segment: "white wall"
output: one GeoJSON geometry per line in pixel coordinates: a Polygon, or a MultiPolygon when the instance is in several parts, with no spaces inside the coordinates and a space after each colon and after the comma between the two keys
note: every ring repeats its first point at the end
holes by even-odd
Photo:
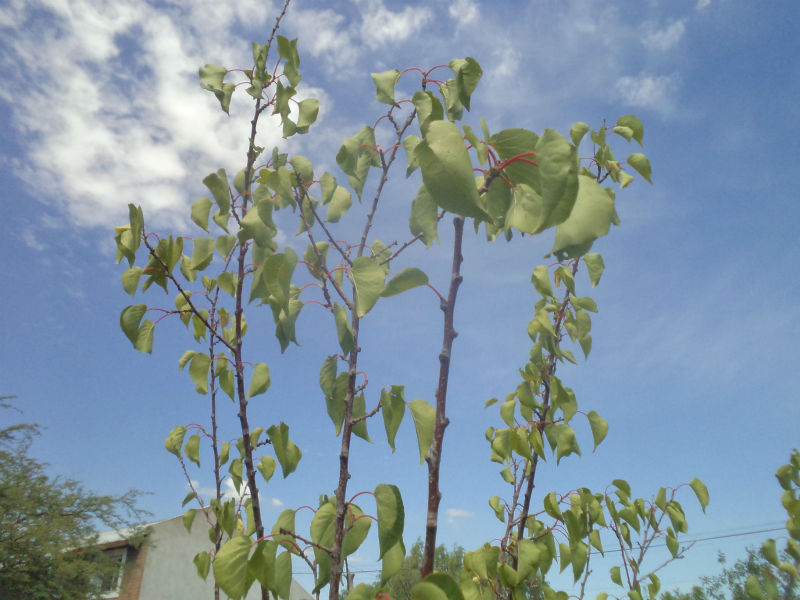
{"type": "MultiPolygon", "coordinates": [[[[181,516],[153,524],[150,528],[150,536],[146,552],[146,557],[140,591],[139,600],[194,600],[213,597],[213,576],[211,572],[205,581],[199,577],[192,559],[198,552],[213,548],[208,536],[209,526],[202,512],[197,511],[190,535],[186,530],[181,516]]],[[[310,600],[311,596],[293,579],[289,600],[310,600]]],[[[259,583],[255,581],[245,600],[260,600],[261,596],[259,583]]],[[[221,597],[228,598],[222,592],[221,597]]]]}

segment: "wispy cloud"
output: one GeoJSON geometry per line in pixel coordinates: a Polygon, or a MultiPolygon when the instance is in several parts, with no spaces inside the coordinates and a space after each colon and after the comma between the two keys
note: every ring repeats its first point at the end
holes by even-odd
{"type": "Polygon", "coordinates": [[[452,523],[459,519],[467,518],[472,516],[471,512],[465,509],[455,508],[450,508],[445,511],[448,521],[448,522],[452,523]]]}
{"type": "Polygon", "coordinates": [[[454,19],[459,25],[463,25],[476,21],[478,14],[478,6],[471,0],[457,0],[451,4],[448,11],[450,17],[454,19]]]}
{"type": "Polygon", "coordinates": [[[698,10],[702,10],[706,8],[711,4],[711,0],[698,0],[696,5],[696,9],[698,10]]]}
{"type": "MultiPolygon", "coordinates": [[[[242,485],[238,493],[231,478],[229,477],[222,482],[222,495],[225,500],[231,499],[240,500],[248,495],[246,485],[242,485]]],[[[190,489],[194,489],[204,502],[208,502],[212,498],[216,497],[216,489],[212,487],[201,486],[198,480],[192,480],[191,485],[187,484],[190,489]]]]}
{"type": "Polygon", "coordinates": [[[672,75],[653,76],[644,74],[640,74],[636,76],[624,76],[619,78],[616,83],[616,90],[620,98],[627,104],[634,107],[645,108],[666,113],[673,109],[677,87],[676,77],[672,75]]]}
{"type": "Polygon", "coordinates": [[[367,46],[374,49],[390,43],[403,41],[414,35],[419,35],[422,28],[433,19],[433,12],[428,7],[416,7],[406,6],[401,12],[393,12],[385,7],[382,2],[371,1],[360,3],[363,13],[362,17],[361,36],[367,46]]]}
{"type": "Polygon", "coordinates": [[[29,229],[25,229],[20,233],[23,243],[29,248],[36,251],[40,252],[45,250],[47,246],[41,242],[33,232],[29,229]]]}
{"type": "Polygon", "coordinates": [[[661,28],[655,28],[652,24],[647,26],[642,41],[643,45],[649,49],[660,51],[666,51],[678,44],[686,29],[686,19],[681,19],[671,23],[665,27],[661,28]]]}

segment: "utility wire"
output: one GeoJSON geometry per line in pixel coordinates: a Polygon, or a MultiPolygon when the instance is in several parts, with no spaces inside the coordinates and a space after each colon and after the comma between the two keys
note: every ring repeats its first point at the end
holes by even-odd
{"type": "MultiPolygon", "coordinates": [[[[722,539],[752,535],[763,533],[768,533],[782,531],[786,529],[782,527],[772,528],[720,535],[691,539],[681,540],[683,544],[693,544],[699,542],[722,539]]],[[[350,569],[350,573],[379,573],[382,569],[364,569],[358,570],[350,569]]],[[[607,553],[620,552],[620,549],[609,549],[604,551],[607,553]]],[[[312,572],[297,572],[296,575],[312,575],[312,572]]],[[[666,543],[661,544],[654,544],[650,547],[665,547],[666,543]]],[[[401,570],[413,570],[409,568],[401,568],[401,570]]]]}

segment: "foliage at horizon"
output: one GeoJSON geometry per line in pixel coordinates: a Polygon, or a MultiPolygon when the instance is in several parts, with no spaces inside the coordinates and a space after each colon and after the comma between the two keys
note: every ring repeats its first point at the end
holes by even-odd
{"type": "MultiPolygon", "coordinates": [[[[36,424],[17,424],[0,429],[0,598],[84,600],[99,597],[97,583],[116,571],[119,567],[94,546],[97,522],[109,528],[117,528],[131,524],[131,519],[138,521],[144,513],[134,507],[138,492],[131,491],[119,497],[95,495],[85,490],[80,483],[69,479],[49,476],[45,471],[46,465],[32,458],[28,452],[34,438],[41,433],[36,424]]],[[[0,408],[9,409],[14,408],[5,402],[0,402],[0,408]]],[[[0,397],[1,401],[10,397],[0,397]]]]}

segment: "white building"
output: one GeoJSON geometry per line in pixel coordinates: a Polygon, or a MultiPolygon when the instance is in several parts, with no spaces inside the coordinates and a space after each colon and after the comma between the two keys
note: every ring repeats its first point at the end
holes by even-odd
{"type": "MultiPolygon", "coordinates": [[[[102,582],[103,597],[112,600],[186,600],[213,599],[214,575],[210,573],[205,581],[199,577],[192,558],[198,553],[212,548],[208,535],[208,528],[203,511],[197,511],[191,533],[187,532],[181,516],[144,525],[142,529],[146,534],[146,542],[137,548],[125,538],[130,532],[109,531],[101,533],[98,541],[103,550],[119,559],[120,567],[117,576],[102,582]]],[[[311,595],[293,578],[290,591],[290,600],[313,600],[311,595]]],[[[245,600],[260,600],[261,595],[259,583],[255,581],[245,600]]],[[[228,597],[220,591],[220,598],[228,597]]]]}

